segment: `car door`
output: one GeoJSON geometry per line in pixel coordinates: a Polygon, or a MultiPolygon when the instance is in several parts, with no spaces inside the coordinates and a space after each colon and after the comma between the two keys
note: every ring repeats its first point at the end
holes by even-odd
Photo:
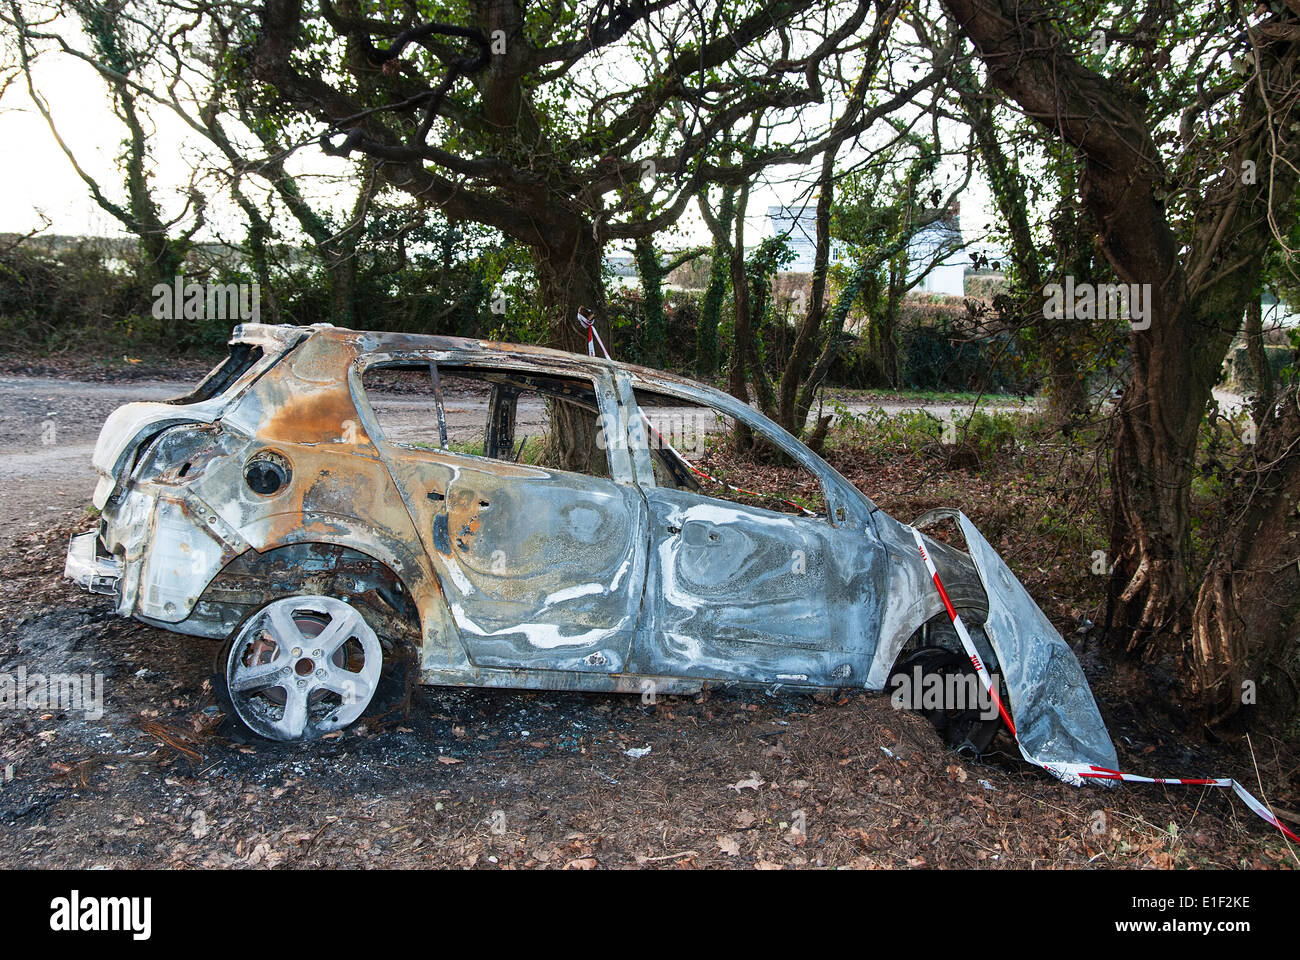
{"type": "MultiPolygon", "coordinates": [[[[483,667],[618,672],[625,669],[636,630],[646,569],[646,508],[624,456],[609,455],[610,468],[617,480],[461,452],[384,441],[383,453],[433,563],[471,662],[483,667]]],[[[586,380],[584,396],[599,398],[601,420],[609,413],[605,387],[586,380]]],[[[514,422],[513,410],[503,410],[496,392],[489,408],[494,422],[514,422]]],[[[446,382],[448,372],[466,368],[439,365],[446,382]]],[[[494,448],[490,430],[482,448],[494,448]]],[[[513,401],[519,391],[500,391],[513,401]]]]}
{"type": "MultiPolygon", "coordinates": [[[[879,615],[878,579],[884,551],[872,536],[865,535],[864,518],[834,507],[842,520],[838,526],[826,516],[795,515],[663,485],[648,474],[645,450],[637,455],[638,478],[648,505],[650,557],[642,635],[634,656],[636,669],[645,672],[769,683],[849,684],[866,676],[868,651],[879,615]]],[[[766,425],[755,415],[753,423],[761,433],[766,425]]],[[[658,431],[643,431],[653,440],[658,431]]],[[[633,434],[633,447],[642,442],[633,434]]]]}

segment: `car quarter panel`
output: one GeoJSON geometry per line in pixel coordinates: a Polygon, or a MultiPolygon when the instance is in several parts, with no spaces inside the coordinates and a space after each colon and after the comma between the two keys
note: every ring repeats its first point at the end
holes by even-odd
{"type": "Polygon", "coordinates": [[[150,478],[135,477],[105,512],[105,544],[126,561],[118,611],[186,632],[204,634],[222,625],[223,619],[209,611],[188,622],[213,579],[238,556],[299,543],[322,543],[352,548],[388,566],[403,583],[420,611],[427,639],[435,636],[449,662],[465,662],[450,621],[440,616],[443,601],[404,504],[353,404],[347,385],[347,370],[357,351],[351,339],[312,337],[239,396],[212,426],[215,450],[182,475],[172,468],[150,478]],[[269,453],[283,459],[289,470],[289,481],[271,495],[256,494],[244,480],[245,467],[251,458],[269,453]]]}

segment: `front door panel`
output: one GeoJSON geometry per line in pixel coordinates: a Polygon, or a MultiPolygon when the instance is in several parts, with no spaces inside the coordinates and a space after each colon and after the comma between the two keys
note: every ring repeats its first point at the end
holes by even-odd
{"type": "Polygon", "coordinates": [[[649,511],[651,549],[650,578],[647,589],[645,645],[636,648],[636,668],[644,672],[723,678],[770,683],[827,683],[865,676],[864,639],[875,614],[873,590],[863,590],[876,574],[866,538],[818,519],[787,515],[710,498],[685,490],[655,488],[645,490],[649,511]]]}

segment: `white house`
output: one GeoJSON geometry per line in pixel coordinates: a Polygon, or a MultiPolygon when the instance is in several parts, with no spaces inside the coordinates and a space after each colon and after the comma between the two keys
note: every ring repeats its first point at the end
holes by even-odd
{"type": "MultiPolygon", "coordinates": [[[[923,292],[959,296],[964,295],[964,274],[971,261],[962,250],[963,242],[957,210],[953,209],[949,216],[929,224],[914,235],[908,247],[909,280],[914,279],[938,257],[939,261],[915,289],[923,292]]],[[[767,210],[773,236],[785,237],[796,257],[785,269],[792,272],[811,272],[815,264],[816,241],[815,210],[812,205],[801,207],[772,206],[767,210]]],[[[845,244],[833,240],[830,251],[831,263],[843,262],[846,254],[845,244]]]]}

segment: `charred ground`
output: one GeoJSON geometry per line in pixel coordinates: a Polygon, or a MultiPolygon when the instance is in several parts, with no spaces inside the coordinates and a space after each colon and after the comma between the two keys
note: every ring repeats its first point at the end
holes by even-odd
{"type": "MultiPolygon", "coordinates": [[[[296,747],[229,739],[215,709],[210,677],[214,646],[115,618],[106,598],[89,599],[59,579],[64,538],[90,518],[65,518],[58,526],[23,538],[0,566],[4,607],[0,628],[0,671],[102,672],[107,711],[101,721],[75,713],[9,712],[0,719],[0,764],[12,776],[0,790],[1,866],[186,866],[697,867],[1112,866],[1255,867],[1294,864],[1283,842],[1223,791],[1176,788],[1075,789],[1056,783],[1008,754],[977,764],[945,751],[924,720],[892,709],[884,696],[768,694],[725,690],[644,705],[637,697],[416,688],[408,701],[397,677],[381,693],[388,712],[334,738],[296,747]]],[[[1096,657],[1087,657],[1123,764],[1141,770],[1228,772],[1254,784],[1243,741],[1212,748],[1157,734],[1134,709],[1116,709],[1106,697],[1124,682],[1096,657]]],[[[1270,801],[1294,804],[1294,782],[1278,785],[1290,762],[1257,735],[1255,742],[1270,801]]]]}

